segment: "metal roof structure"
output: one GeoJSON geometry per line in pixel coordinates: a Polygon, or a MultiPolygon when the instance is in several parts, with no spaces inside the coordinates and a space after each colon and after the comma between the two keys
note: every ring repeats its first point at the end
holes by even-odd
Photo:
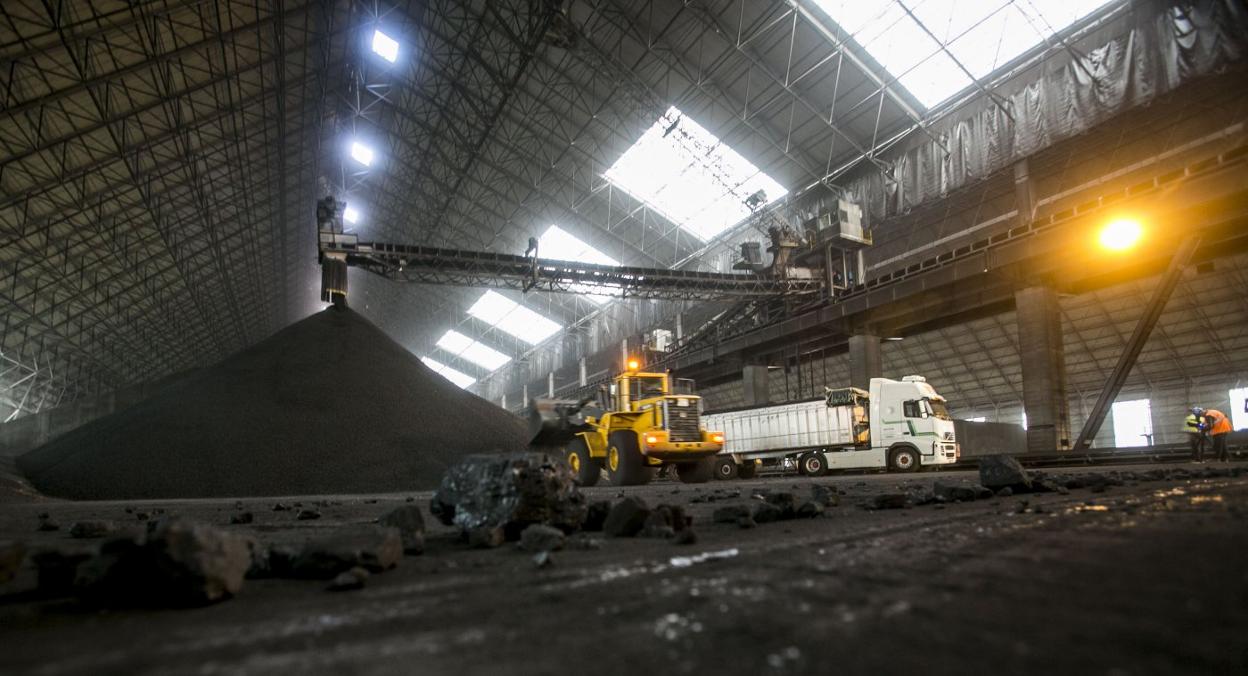
{"type": "MultiPolygon", "coordinates": [[[[946,103],[927,109],[815,2],[575,0],[431,0],[419,2],[172,0],[51,4],[19,0],[0,4],[0,305],[0,399],[10,417],[214,362],[317,309],[314,204],[330,192],[359,213],[354,230],[362,239],[514,254],[554,224],[623,265],[690,268],[723,253],[604,178],[605,171],[673,104],[786,188],[793,202],[857,172],[889,172],[883,152],[916,134],[943,143],[930,126],[957,103],[986,94],[979,79],[946,103]],[[399,44],[393,62],[370,46],[377,30],[399,44]],[[374,151],[367,166],[350,158],[353,141],[374,151]]],[[[352,304],[406,347],[480,380],[487,372],[434,350],[435,341],[451,328],[518,358],[531,347],[466,313],[482,292],[464,288],[399,285],[363,275],[354,280],[352,304]]],[[[523,297],[526,306],[566,327],[602,309],[582,296],[539,293],[523,297]]],[[[1109,2],[1085,23],[1119,12],[1126,2],[1109,2]]],[[[1069,47],[1057,38],[1035,49],[1055,54],[1069,47]]],[[[1015,11],[1013,0],[1001,0],[999,11],[1015,11]]]]}

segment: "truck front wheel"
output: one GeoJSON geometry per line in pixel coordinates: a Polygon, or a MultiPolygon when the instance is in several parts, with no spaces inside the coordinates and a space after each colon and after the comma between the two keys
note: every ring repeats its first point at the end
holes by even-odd
{"type": "Polygon", "coordinates": [[[736,478],[738,474],[738,466],[734,460],[730,457],[722,457],[715,460],[715,475],[717,479],[724,480],[730,480],[736,478]]]}
{"type": "Polygon", "coordinates": [[[641,455],[636,434],[632,432],[619,431],[609,434],[606,464],[607,473],[612,485],[621,486],[646,484],[653,478],[654,470],[646,464],[645,458],[641,455]]]}
{"type": "Polygon", "coordinates": [[[715,475],[716,466],[714,458],[705,458],[694,462],[677,464],[675,467],[677,476],[682,483],[704,483],[712,479],[715,475]]]}
{"type": "Polygon", "coordinates": [[[891,471],[904,472],[913,472],[918,470],[920,465],[920,459],[918,451],[911,446],[905,445],[899,445],[890,450],[889,463],[889,468],[891,471]]]}
{"type": "Polygon", "coordinates": [[[585,487],[593,486],[599,481],[602,467],[600,460],[590,456],[589,449],[584,439],[578,437],[568,444],[566,452],[566,461],[572,471],[575,482],[579,485],[585,487]]]}

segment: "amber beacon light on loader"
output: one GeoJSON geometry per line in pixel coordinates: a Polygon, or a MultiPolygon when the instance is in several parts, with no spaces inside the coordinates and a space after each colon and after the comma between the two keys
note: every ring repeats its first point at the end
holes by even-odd
{"type": "Polygon", "coordinates": [[[660,468],[671,465],[680,481],[687,483],[701,483],[713,478],[715,456],[724,448],[723,432],[706,430],[701,424],[702,399],[694,393],[691,381],[672,378],[669,374],[642,371],[639,361],[630,358],[625,371],[615,376],[609,385],[603,384],[595,395],[579,400],[536,398],[530,402],[528,413],[532,446],[560,448],[580,485],[595,485],[604,471],[613,485],[638,485],[648,483],[660,468]]]}

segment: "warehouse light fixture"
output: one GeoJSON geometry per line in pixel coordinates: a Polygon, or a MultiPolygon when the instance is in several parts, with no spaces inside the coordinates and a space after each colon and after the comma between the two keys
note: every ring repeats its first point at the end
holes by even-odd
{"type": "Polygon", "coordinates": [[[388,35],[379,30],[375,30],[372,37],[371,47],[374,52],[393,64],[398,59],[399,43],[388,35]]]}
{"type": "Polygon", "coordinates": [[[1110,222],[1103,227],[1099,234],[1099,242],[1102,247],[1111,251],[1124,251],[1135,246],[1143,235],[1143,227],[1139,221],[1132,218],[1119,218],[1110,222]]]}
{"type": "Polygon", "coordinates": [[[970,77],[954,62],[955,58],[975,79],[981,79],[1107,3],[1111,0],[1064,0],[1060,2],[1008,2],[1001,0],[943,0],[868,2],[857,0],[815,0],[817,4],[905,88],[926,107],[933,107],[972,84],[970,77]]]}
{"type": "Polygon", "coordinates": [[[343,213],[344,220],[348,223],[354,224],[358,222],[360,217],[358,210],[351,206],[346,206],[343,213]]]}
{"type": "MultiPolygon", "coordinates": [[[[620,262],[596,249],[555,225],[551,225],[539,238],[539,257],[545,258],[619,267],[620,262]]],[[[601,293],[601,287],[593,287],[585,285],[573,285],[569,288],[598,305],[610,301],[610,296],[601,293]]]]}
{"type": "Polygon", "coordinates": [[[350,148],[350,154],[353,159],[364,166],[370,166],[374,158],[374,151],[369,147],[357,141],[352,141],[350,148]]]}
{"type": "Polygon", "coordinates": [[[494,291],[487,291],[468,310],[469,314],[498,328],[530,344],[535,345],[559,332],[562,327],[557,323],[528,308],[513,301],[494,291]]]}
{"type": "Polygon", "coordinates": [[[474,384],[477,380],[470,376],[428,357],[420,357],[421,361],[428,367],[454,384],[462,388],[467,388],[474,384]]]}
{"type": "Polygon", "coordinates": [[[491,371],[501,367],[511,360],[508,356],[476,341],[454,330],[449,330],[435,343],[439,348],[491,371]]]}
{"type": "Polygon", "coordinates": [[[788,191],[772,178],[675,107],[670,107],[603,175],[614,184],[643,202],[686,231],[703,240],[708,240],[746,218],[751,212],[745,202],[761,190],[763,195],[753,198],[756,207],[784,196],[788,191]]]}

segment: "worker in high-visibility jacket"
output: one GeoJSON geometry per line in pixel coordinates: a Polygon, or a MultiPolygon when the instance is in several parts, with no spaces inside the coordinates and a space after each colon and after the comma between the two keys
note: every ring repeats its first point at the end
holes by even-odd
{"type": "Polygon", "coordinates": [[[1224,461],[1230,460],[1227,444],[1227,438],[1232,429],[1231,420],[1223,413],[1215,409],[1205,409],[1203,414],[1210,433],[1215,460],[1224,461]]]}
{"type": "Polygon", "coordinates": [[[1205,446],[1206,422],[1204,417],[1198,413],[1202,409],[1194,408],[1186,417],[1184,422],[1183,431],[1187,436],[1192,455],[1193,462],[1203,462],[1203,455],[1205,446]]]}

